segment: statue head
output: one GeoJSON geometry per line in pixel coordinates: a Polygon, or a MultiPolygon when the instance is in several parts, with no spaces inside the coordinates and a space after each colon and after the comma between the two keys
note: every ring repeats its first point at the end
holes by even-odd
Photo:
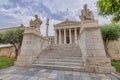
{"type": "Polygon", "coordinates": [[[84,9],[87,9],[87,4],[85,4],[84,7],[84,9]]]}
{"type": "Polygon", "coordinates": [[[49,23],[49,18],[47,18],[47,23],[49,23]]]}
{"type": "Polygon", "coordinates": [[[35,18],[38,19],[38,15],[35,15],[35,18]]]}

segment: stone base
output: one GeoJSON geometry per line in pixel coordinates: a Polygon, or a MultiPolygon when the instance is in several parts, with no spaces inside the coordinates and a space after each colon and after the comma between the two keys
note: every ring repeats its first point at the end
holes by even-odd
{"type": "Polygon", "coordinates": [[[17,61],[13,64],[16,66],[23,67],[27,67],[31,66],[31,65],[33,61],[36,57],[36,56],[23,55],[19,55],[21,56],[18,56],[17,61]]]}
{"type": "Polygon", "coordinates": [[[90,72],[103,73],[111,73],[116,71],[114,67],[111,66],[111,62],[109,58],[103,57],[89,57],[91,58],[87,58],[86,62],[85,71],[90,72]]]}
{"type": "Polygon", "coordinates": [[[109,67],[97,66],[86,66],[85,69],[85,71],[89,72],[100,73],[112,73],[116,72],[115,68],[113,67],[109,67]]]}
{"type": "Polygon", "coordinates": [[[17,61],[15,62],[15,66],[26,67],[27,67],[31,66],[34,61],[37,57],[39,55],[40,55],[41,52],[49,45],[49,41],[43,38],[40,34],[41,33],[35,30],[31,30],[33,29],[29,28],[27,29],[26,29],[24,33],[23,40],[22,44],[21,51],[20,55],[17,57],[17,61]]]}
{"type": "Polygon", "coordinates": [[[87,65],[98,66],[105,66],[106,68],[106,66],[110,67],[111,66],[111,62],[109,58],[103,57],[91,57],[86,59],[86,63],[87,65]]]}

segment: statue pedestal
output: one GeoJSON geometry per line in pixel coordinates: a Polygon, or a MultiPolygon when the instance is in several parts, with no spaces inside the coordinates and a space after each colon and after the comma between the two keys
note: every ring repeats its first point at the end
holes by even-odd
{"type": "Polygon", "coordinates": [[[85,21],[87,22],[83,22],[82,27],[84,28],[82,33],[81,34],[81,41],[79,38],[80,42],[79,40],[79,45],[81,45],[85,47],[81,47],[82,52],[83,54],[83,58],[85,62],[85,70],[89,72],[105,73],[108,73],[115,72],[115,68],[111,66],[111,62],[109,58],[106,57],[106,55],[103,42],[101,34],[100,29],[98,22],[99,21],[85,21]],[[85,39],[82,39],[83,38],[85,39]]]}
{"type": "Polygon", "coordinates": [[[16,63],[15,61],[15,66],[28,67],[31,65],[36,58],[41,52],[41,51],[45,49],[49,44],[48,40],[45,39],[41,37],[40,32],[36,31],[36,30],[31,28],[27,28],[24,33],[22,45],[21,50],[21,52],[17,59],[16,63]]]}

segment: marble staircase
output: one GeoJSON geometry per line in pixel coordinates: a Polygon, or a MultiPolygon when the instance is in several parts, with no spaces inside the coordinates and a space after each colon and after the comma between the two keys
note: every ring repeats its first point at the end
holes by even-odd
{"type": "Polygon", "coordinates": [[[38,68],[42,68],[57,69],[67,70],[80,71],[84,71],[84,63],[82,59],[82,54],[80,49],[78,45],[76,44],[62,44],[60,45],[50,45],[47,49],[43,51],[39,57],[33,62],[32,66],[38,68]]]}

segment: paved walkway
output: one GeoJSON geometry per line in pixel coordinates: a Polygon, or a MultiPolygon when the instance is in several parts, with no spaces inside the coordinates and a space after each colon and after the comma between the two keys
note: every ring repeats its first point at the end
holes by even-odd
{"type": "Polygon", "coordinates": [[[120,79],[119,79],[116,77],[110,74],[97,74],[93,73],[79,72],[68,71],[56,70],[42,69],[28,68],[12,67],[10,68],[6,68],[8,69],[2,70],[0,72],[0,80],[120,80],[120,79]]]}

